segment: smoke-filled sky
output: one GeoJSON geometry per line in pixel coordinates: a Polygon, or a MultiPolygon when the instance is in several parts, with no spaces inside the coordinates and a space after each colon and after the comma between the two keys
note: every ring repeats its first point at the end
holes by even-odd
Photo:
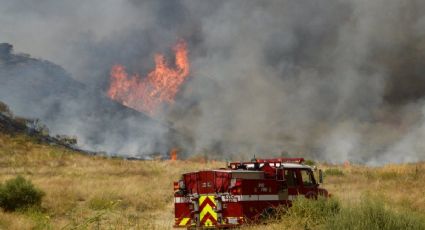
{"type": "MultiPolygon", "coordinates": [[[[418,0],[405,1],[393,0],[344,0],[209,1],[135,1],[98,0],[88,1],[76,0],[70,1],[44,0],[35,2],[20,0],[10,1],[0,0],[0,41],[13,44],[16,52],[23,52],[59,65],[92,92],[104,95],[109,83],[109,72],[112,65],[118,63],[125,65],[132,72],[145,73],[153,68],[153,54],[159,52],[172,56],[171,48],[179,38],[188,42],[192,76],[179,95],[175,104],[157,119],[170,123],[181,133],[193,139],[193,147],[190,154],[206,152],[226,157],[241,157],[279,155],[283,151],[333,162],[341,162],[346,160],[376,164],[425,160],[425,103],[425,2],[418,0]]],[[[137,129],[123,135],[104,138],[109,143],[121,142],[138,149],[154,137],[145,133],[136,136],[137,129]]],[[[91,126],[89,133],[101,135],[108,132],[108,127],[91,126]]],[[[13,108],[23,107],[14,100],[10,99],[8,104],[13,108]]],[[[77,128],[70,132],[85,138],[77,128]]],[[[57,132],[68,133],[63,125],[57,132]]],[[[97,149],[101,149],[104,142],[98,141],[97,149]]],[[[31,109],[22,110],[23,115],[30,113],[31,109]]],[[[43,119],[49,124],[49,117],[43,119]]],[[[76,119],[68,119],[73,124],[76,119]]],[[[159,138],[163,135],[152,135],[159,138]]]]}

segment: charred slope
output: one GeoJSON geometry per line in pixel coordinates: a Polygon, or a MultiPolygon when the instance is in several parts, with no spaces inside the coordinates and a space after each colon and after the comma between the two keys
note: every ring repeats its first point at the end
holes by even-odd
{"type": "Polygon", "coordinates": [[[92,152],[84,151],[80,149],[76,146],[77,141],[76,138],[63,135],[58,135],[54,137],[50,136],[48,130],[46,126],[41,124],[38,120],[32,120],[20,117],[14,116],[12,112],[9,110],[8,106],[0,101],[0,133],[11,135],[23,134],[23,135],[32,137],[34,141],[37,141],[41,143],[46,143],[52,145],[57,145],[65,147],[76,151],[93,154],[92,152]]]}
{"type": "Polygon", "coordinates": [[[26,121],[25,119],[14,118],[12,113],[10,111],[6,104],[0,102],[0,132],[13,134],[14,133],[21,133],[26,131],[27,130],[26,121]]]}

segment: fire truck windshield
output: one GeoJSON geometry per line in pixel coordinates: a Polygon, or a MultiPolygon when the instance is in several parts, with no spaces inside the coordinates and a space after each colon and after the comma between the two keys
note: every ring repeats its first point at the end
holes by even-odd
{"type": "Polygon", "coordinates": [[[311,170],[300,170],[303,183],[304,186],[312,186],[316,184],[315,181],[313,174],[311,170]]]}

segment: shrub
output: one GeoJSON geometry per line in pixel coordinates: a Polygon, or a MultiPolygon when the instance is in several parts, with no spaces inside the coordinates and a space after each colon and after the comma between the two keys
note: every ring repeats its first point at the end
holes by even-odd
{"type": "Polygon", "coordinates": [[[0,186],[0,206],[6,211],[14,211],[18,209],[25,209],[31,207],[39,207],[41,203],[42,198],[45,194],[44,192],[34,187],[31,181],[27,180],[21,176],[17,176],[16,178],[8,180],[4,184],[0,186]]]}
{"type": "Polygon", "coordinates": [[[331,169],[326,169],[324,173],[324,175],[329,176],[344,176],[344,175],[343,171],[337,168],[329,168],[331,169]]]}

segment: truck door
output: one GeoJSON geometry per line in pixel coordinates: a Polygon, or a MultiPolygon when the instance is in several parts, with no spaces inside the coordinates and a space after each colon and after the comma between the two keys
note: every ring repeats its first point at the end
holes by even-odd
{"type": "Polygon", "coordinates": [[[285,179],[287,183],[288,189],[289,200],[291,200],[295,198],[300,192],[299,189],[299,183],[297,175],[297,169],[293,168],[285,168],[285,179]]]}
{"type": "Polygon", "coordinates": [[[299,170],[300,178],[300,183],[301,181],[300,189],[300,193],[304,195],[308,198],[316,198],[318,193],[318,186],[314,178],[313,173],[311,170],[307,169],[301,169],[299,170]]]}

